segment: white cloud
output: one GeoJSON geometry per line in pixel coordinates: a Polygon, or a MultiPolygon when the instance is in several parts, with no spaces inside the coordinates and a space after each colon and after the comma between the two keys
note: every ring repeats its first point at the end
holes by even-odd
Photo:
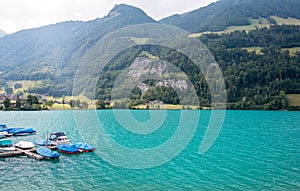
{"type": "Polygon", "coordinates": [[[176,13],[182,13],[196,9],[200,7],[216,1],[217,0],[185,0],[187,1],[179,0],[0,0],[0,29],[10,33],[23,29],[33,28],[64,21],[75,20],[81,20],[85,21],[94,19],[98,17],[102,17],[108,13],[112,9],[115,4],[126,3],[141,8],[151,17],[155,19],[160,19],[176,13]]]}

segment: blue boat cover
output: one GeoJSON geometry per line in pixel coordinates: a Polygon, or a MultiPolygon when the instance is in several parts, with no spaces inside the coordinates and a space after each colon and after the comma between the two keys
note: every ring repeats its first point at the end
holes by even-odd
{"type": "Polygon", "coordinates": [[[74,144],[78,149],[87,150],[94,150],[94,147],[86,143],[79,142],[74,144]]]}
{"type": "Polygon", "coordinates": [[[56,152],[51,150],[51,149],[44,147],[39,148],[37,149],[37,153],[42,156],[49,158],[59,158],[60,154],[56,152]]]}
{"type": "Polygon", "coordinates": [[[73,153],[79,152],[78,148],[73,144],[65,144],[61,145],[57,145],[56,148],[61,151],[73,153]]]}
{"type": "MultiPolygon", "coordinates": [[[[2,128],[4,129],[0,129],[0,132],[7,132],[10,133],[8,132],[12,130],[16,128],[2,128]]],[[[21,129],[21,128],[20,127],[20,129],[21,129]]]]}
{"type": "Polygon", "coordinates": [[[11,133],[15,135],[25,133],[36,133],[36,131],[34,129],[30,128],[13,128],[15,129],[10,131],[7,133],[11,133]]]}
{"type": "Polygon", "coordinates": [[[30,128],[3,128],[5,129],[0,129],[0,132],[8,132],[10,134],[14,134],[29,133],[35,133],[36,131],[34,129],[30,128]]]}
{"type": "MultiPolygon", "coordinates": [[[[46,146],[46,139],[44,140],[40,139],[35,141],[34,140],[34,144],[41,146],[46,146]]],[[[51,146],[51,142],[52,141],[48,140],[48,145],[51,146]]]]}

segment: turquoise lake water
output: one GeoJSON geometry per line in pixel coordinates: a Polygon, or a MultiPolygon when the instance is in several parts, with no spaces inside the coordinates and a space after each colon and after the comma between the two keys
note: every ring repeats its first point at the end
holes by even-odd
{"type": "MultiPolygon", "coordinates": [[[[84,141],[93,144],[96,148],[96,153],[85,153],[77,155],[68,155],[62,154],[59,160],[52,161],[46,160],[39,161],[22,156],[0,159],[0,190],[300,190],[300,112],[268,111],[227,111],[224,123],[217,140],[208,151],[202,155],[198,153],[200,144],[206,129],[210,115],[210,111],[201,111],[198,127],[192,139],[182,152],[164,164],[144,169],[133,169],[121,167],[109,161],[109,154],[121,154],[118,150],[104,150],[103,145],[112,143],[105,140],[103,132],[116,142],[126,148],[141,149],[149,149],[158,147],[169,140],[174,133],[180,121],[181,111],[154,111],[159,115],[166,115],[166,119],[162,122],[162,127],[149,134],[134,134],[122,128],[114,116],[112,110],[96,112],[100,122],[95,122],[93,117],[89,117],[89,111],[82,111],[76,114],[71,111],[15,112],[0,112],[0,123],[5,123],[10,127],[31,127],[37,130],[37,135],[11,138],[15,143],[20,140],[34,141],[39,137],[45,137],[47,132],[64,131],[73,142],[84,141]],[[78,128],[81,119],[85,120],[78,128]]],[[[148,111],[131,111],[133,116],[142,123],[151,119],[148,111]]],[[[143,156],[125,158],[133,167],[143,156]]],[[[184,111],[191,117],[190,122],[197,121],[193,116],[195,111],[184,111]]],[[[158,159],[168,153],[160,152],[154,160],[158,159]]],[[[187,123],[185,129],[189,130],[191,124],[187,123]]],[[[154,161],[145,160],[145,165],[154,161]]],[[[125,159],[120,157],[120,162],[125,159]]]]}

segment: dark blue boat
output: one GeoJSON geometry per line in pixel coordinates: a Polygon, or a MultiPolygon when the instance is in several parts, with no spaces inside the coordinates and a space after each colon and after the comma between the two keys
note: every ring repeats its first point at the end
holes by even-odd
{"type": "Polygon", "coordinates": [[[65,144],[61,145],[58,145],[55,147],[59,150],[58,151],[68,154],[75,154],[79,153],[79,149],[73,144],[65,144]]]}
{"type": "Polygon", "coordinates": [[[37,153],[42,156],[49,159],[58,159],[60,156],[60,154],[56,152],[51,150],[51,149],[44,147],[39,148],[37,149],[37,153]]]}
{"type": "Polygon", "coordinates": [[[78,142],[80,143],[75,143],[74,145],[80,150],[78,151],[85,152],[91,152],[95,151],[95,148],[92,146],[86,143],[78,142]]]}
{"type": "MultiPolygon", "coordinates": [[[[40,146],[46,146],[46,138],[45,140],[41,139],[34,141],[34,144],[40,146]]],[[[48,140],[48,146],[51,146],[51,142],[52,141],[48,140]]]]}

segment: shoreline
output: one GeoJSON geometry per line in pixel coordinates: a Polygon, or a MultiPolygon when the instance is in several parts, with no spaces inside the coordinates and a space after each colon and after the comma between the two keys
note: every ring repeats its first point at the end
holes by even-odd
{"type": "Polygon", "coordinates": [[[18,111],[27,112],[40,112],[59,111],[90,111],[94,110],[98,111],[113,110],[123,110],[142,111],[150,110],[157,111],[162,110],[173,111],[180,111],[178,110],[187,111],[197,111],[195,110],[202,111],[219,111],[223,110],[234,111],[270,111],[289,112],[299,112],[300,110],[247,110],[229,109],[136,109],[130,108],[126,109],[118,108],[110,108],[108,109],[56,109],[38,110],[0,110],[0,112],[20,112],[18,111]]]}

